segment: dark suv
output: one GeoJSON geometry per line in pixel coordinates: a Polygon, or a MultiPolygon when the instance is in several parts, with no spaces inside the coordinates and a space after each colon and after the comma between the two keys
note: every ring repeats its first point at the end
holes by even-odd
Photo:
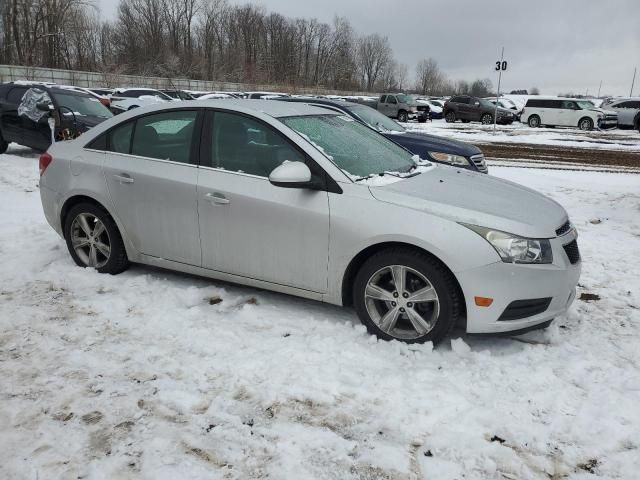
{"type": "Polygon", "coordinates": [[[488,173],[483,153],[478,147],[467,143],[418,132],[410,132],[393,120],[377,110],[362,104],[322,98],[302,97],[277,98],[278,101],[301,102],[343,113],[366,125],[382,134],[382,135],[423,158],[439,163],[483,173],[488,173]]]}
{"type": "Polygon", "coordinates": [[[4,153],[11,141],[44,152],[51,144],[51,130],[48,121],[51,116],[55,121],[55,139],[72,138],[114,115],[97,98],[85,93],[49,84],[8,83],[0,85],[0,153],[4,153]],[[48,110],[43,109],[48,106],[48,110]]]}
{"type": "MultiPolygon", "coordinates": [[[[453,97],[445,103],[443,110],[445,119],[448,123],[452,123],[458,120],[465,122],[478,121],[486,125],[494,123],[494,115],[496,112],[496,106],[488,100],[476,97],[465,95],[452,96],[453,97]]],[[[515,119],[514,113],[508,109],[497,107],[497,124],[511,124],[515,119]]]]}

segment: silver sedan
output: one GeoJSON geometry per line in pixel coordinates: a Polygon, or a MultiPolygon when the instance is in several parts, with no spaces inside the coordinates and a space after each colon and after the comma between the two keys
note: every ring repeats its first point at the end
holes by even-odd
{"type": "Polygon", "coordinates": [[[215,100],[198,102],[178,102],[137,109],[108,120],[74,140],[54,144],[40,159],[42,205],[48,222],[65,239],[70,255],[78,265],[111,274],[121,273],[132,261],[353,307],[368,330],[382,339],[410,342],[441,341],[457,323],[472,333],[517,331],[547,326],[554,317],[565,312],[573,300],[581,266],[576,233],[561,205],[528,188],[482,174],[424,162],[367,127],[335,112],[302,104],[255,100],[215,100]]]}

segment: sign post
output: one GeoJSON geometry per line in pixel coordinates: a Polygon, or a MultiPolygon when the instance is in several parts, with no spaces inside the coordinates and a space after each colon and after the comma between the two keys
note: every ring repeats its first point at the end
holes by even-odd
{"type": "Polygon", "coordinates": [[[500,93],[501,81],[502,72],[507,70],[507,61],[504,60],[504,47],[502,47],[502,51],[500,60],[496,62],[495,70],[499,72],[499,76],[494,114],[494,124],[493,133],[495,134],[496,130],[497,114],[499,97],[500,93]]]}

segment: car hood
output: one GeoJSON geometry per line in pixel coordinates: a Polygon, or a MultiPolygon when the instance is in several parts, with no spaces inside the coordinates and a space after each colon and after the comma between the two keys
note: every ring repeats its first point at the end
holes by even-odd
{"type": "Polygon", "coordinates": [[[590,108],[589,110],[604,114],[605,115],[617,115],[617,112],[613,110],[605,109],[597,107],[593,107],[595,108],[590,108]]]}
{"type": "Polygon", "coordinates": [[[419,132],[383,132],[383,135],[399,144],[404,146],[411,151],[420,155],[425,159],[424,153],[428,151],[459,155],[468,157],[483,153],[480,149],[474,145],[459,141],[419,132]]]}
{"type": "Polygon", "coordinates": [[[555,231],[567,221],[568,217],[564,208],[553,200],[533,190],[513,182],[466,170],[443,166],[436,166],[427,172],[380,187],[369,187],[373,196],[378,200],[419,210],[458,222],[466,223],[504,231],[529,238],[551,238],[556,236],[555,231]]]}

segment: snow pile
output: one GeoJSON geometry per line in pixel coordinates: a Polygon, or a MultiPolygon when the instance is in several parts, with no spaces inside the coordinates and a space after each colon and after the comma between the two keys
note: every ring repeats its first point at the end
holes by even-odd
{"type": "Polygon", "coordinates": [[[589,293],[546,332],[534,332],[518,339],[474,337],[457,332],[455,339],[439,347],[382,342],[367,334],[352,312],[310,301],[141,266],[113,278],[74,266],[63,242],[45,222],[40,205],[36,156],[13,148],[0,162],[0,479],[90,478],[211,479],[439,479],[635,479],[640,465],[640,282],[638,278],[640,242],[638,175],[492,168],[492,173],[537,188],[565,205],[579,231],[585,267],[578,296],[589,293]]]}

